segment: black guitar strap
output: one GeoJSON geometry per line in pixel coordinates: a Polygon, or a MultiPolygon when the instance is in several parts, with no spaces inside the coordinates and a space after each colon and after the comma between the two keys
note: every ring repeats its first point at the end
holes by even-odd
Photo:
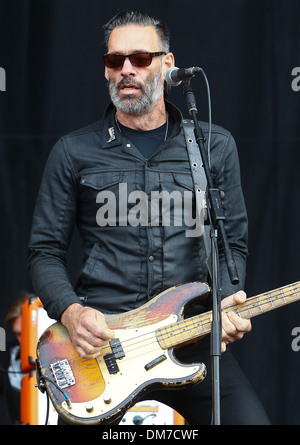
{"type": "Polygon", "coordinates": [[[211,274],[210,258],[211,254],[211,249],[210,224],[204,224],[204,214],[206,214],[207,205],[206,200],[207,181],[198,144],[195,139],[194,128],[193,121],[184,119],[183,122],[183,127],[185,135],[186,143],[194,186],[196,201],[196,211],[200,221],[203,223],[201,233],[203,236],[203,240],[206,252],[206,261],[209,273],[211,274]]]}

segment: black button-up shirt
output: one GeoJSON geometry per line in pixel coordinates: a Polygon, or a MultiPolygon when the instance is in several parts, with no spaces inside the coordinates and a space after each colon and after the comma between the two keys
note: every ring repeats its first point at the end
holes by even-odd
{"type": "MultiPolygon", "coordinates": [[[[166,103],[168,111],[174,123],[171,134],[153,153],[149,159],[145,159],[139,150],[120,132],[115,119],[115,108],[110,104],[103,120],[61,138],[53,148],[47,162],[35,209],[29,246],[29,265],[32,282],[50,317],[58,319],[63,311],[72,303],[86,304],[107,313],[116,313],[131,310],[145,303],[155,295],[174,285],[190,281],[208,281],[208,276],[202,237],[186,237],[187,230],[191,229],[188,218],[175,217],[175,200],[169,199],[170,208],[155,204],[154,193],[165,192],[169,197],[175,191],[183,198],[186,192],[193,196],[194,188],[180,113],[173,105],[166,103]],[[71,286],[66,267],[67,252],[76,223],[82,240],[83,252],[83,262],[75,289],[71,286]]],[[[220,127],[212,126],[211,151],[212,174],[217,186],[224,192],[225,225],[240,277],[239,289],[243,286],[245,275],[245,262],[247,254],[247,219],[241,187],[238,156],[235,143],[230,133],[220,127]]],[[[220,250],[220,270],[223,295],[227,295],[236,290],[230,283],[221,249],[220,250]]],[[[208,129],[206,124],[200,123],[205,135],[208,129]]]]}

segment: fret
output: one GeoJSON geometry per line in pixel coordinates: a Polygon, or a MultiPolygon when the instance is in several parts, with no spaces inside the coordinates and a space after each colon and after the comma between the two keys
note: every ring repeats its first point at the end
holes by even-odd
{"type": "Polygon", "coordinates": [[[181,341],[179,341],[176,334],[176,330],[177,331],[179,330],[176,328],[172,330],[170,334],[172,337],[173,335],[172,339],[174,343],[175,340],[175,344],[179,344],[183,342],[181,341]]]}
{"type": "Polygon", "coordinates": [[[282,289],[283,295],[287,305],[290,301],[290,298],[292,302],[293,301],[299,299],[299,296],[297,290],[300,284],[296,283],[295,284],[288,286],[282,289]]]}
{"type": "Polygon", "coordinates": [[[298,284],[296,288],[296,285],[293,285],[294,291],[297,297],[297,299],[300,299],[300,297],[298,293],[298,284]]]}
{"type": "Polygon", "coordinates": [[[251,319],[252,315],[253,316],[250,305],[248,308],[248,311],[251,319]]]}
{"type": "Polygon", "coordinates": [[[172,346],[167,343],[166,340],[168,337],[165,331],[165,327],[164,329],[160,329],[157,331],[159,331],[157,335],[157,339],[162,349],[167,349],[172,346]]]}
{"type": "Polygon", "coordinates": [[[281,290],[281,294],[284,296],[282,298],[285,305],[287,303],[284,292],[284,290],[281,290]]]}
{"type": "Polygon", "coordinates": [[[187,332],[187,336],[185,338],[186,341],[199,337],[203,331],[204,330],[202,322],[201,317],[193,317],[193,318],[185,320],[186,321],[181,323],[180,324],[180,328],[182,324],[183,323],[186,325],[187,329],[186,334],[187,332]]]}
{"type": "Polygon", "coordinates": [[[238,305],[235,310],[235,313],[239,316],[241,316],[240,312],[240,308],[239,310],[238,305]]]}
{"type": "MultiPolygon", "coordinates": [[[[252,317],[288,304],[299,299],[300,297],[297,291],[299,288],[299,283],[295,283],[294,285],[287,286],[276,290],[272,292],[264,293],[255,297],[250,298],[244,303],[245,307],[243,312],[245,313],[247,309],[248,315],[244,315],[244,317],[248,316],[252,317]]],[[[243,305],[239,306],[241,313],[243,305]]],[[[241,314],[242,318],[243,314],[241,314]]]]}
{"type": "Polygon", "coordinates": [[[165,328],[163,328],[158,330],[157,339],[160,344],[163,350],[164,349],[168,349],[168,347],[166,341],[165,342],[166,335],[164,334],[165,328]]]}
{"type": "Polygon", "coordinates": [[[261,308],[261,303],[259,297],[256,297],[257,308],[258,307],[260,311],[260,313],[263,313],[264,311],[262,307],[261,308]]]}
{"type": "Polygon", "coordinates": [[[163,349],[168,349],[179,345],[200,337],[206,333],[210,332],[210,329],[206,329],[200,316],[196,316],[186,320],[184,320],[175,325],[167,326],[168,327],[158,329],[156,333],[157,339],[163,349]]]}
{"type": "Polygon", "coordinates": [[[187,324],[186,320],[182,322],[177,326],[179,328],[182,338],[182,342],[189,340],[190,336],[189,327],[188,322],[187,324]]]}
{"type": "Polygon", "coordinates": [[[196,319],[194,318],[191,319],[191,321],[193,325],[193,326],[196,330],[197,334],[198,335],[204,331],[205,331],[205,327],[204,327],[202,318],[200,317],[198,317],[197,320],[198,325],[195,325],[195,323],[196,319]]]}
{"type": "Polygon", "coordinates": [[[299,285],[299,283],[295,283],[293,286],[294,291],[296,295],[296,298],[299,299],[300,299],[300,297],[298,293],[299,285]]]}

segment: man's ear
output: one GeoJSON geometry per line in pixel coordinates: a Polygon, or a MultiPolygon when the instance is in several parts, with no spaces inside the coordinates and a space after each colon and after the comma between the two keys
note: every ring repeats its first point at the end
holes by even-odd
{"type": "Polygon", "coordinates": [[[171,53],[166,54],[163,59],[163,67],[162,71],[163,79],[165,79],[165,74],[168,69],[174,67],[175,65],[175,59],[173,53],[169,52],[171,53]]]}
{"type": "Polygon", "coordinates": [[[107,81],[108,80],[109,80],[108,70],[106,66],[105,69],[104,75],[107,81]]]}

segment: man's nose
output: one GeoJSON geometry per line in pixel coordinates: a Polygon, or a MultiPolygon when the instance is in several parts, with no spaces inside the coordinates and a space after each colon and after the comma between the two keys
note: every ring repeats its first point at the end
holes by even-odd
{"type": "Polygon", "coordinates": [[[125,77],[131,76],[136,74],[136,72],[135,68],[131,63],[130,59],[128,58],[129,57],[125,58],[121,71],[121,75],[122,75],[125,77]]]}

